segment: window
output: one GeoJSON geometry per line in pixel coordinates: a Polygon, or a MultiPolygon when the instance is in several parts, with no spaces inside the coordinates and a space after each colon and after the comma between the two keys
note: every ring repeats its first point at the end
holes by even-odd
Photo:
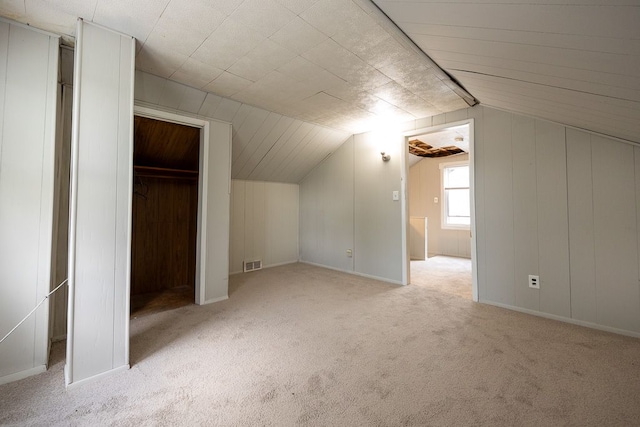
{"type": "Polygon", "coordinates": [[[469,165],[466,163],[449,163],[441,164],[442,174],[442,207],[443,211],[442,218],[442,228],[454,228],[469,229],[470,225],[470,199],[469,176],[469,165]]]}

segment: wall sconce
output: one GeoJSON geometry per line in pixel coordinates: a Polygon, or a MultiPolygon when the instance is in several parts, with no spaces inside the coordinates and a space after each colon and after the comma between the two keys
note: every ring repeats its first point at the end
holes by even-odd
{"type": "Polygon", "coordinates": [[[381,152],[382,160],[385,162],[390,160],[391,156],[389,154],[385,154],[385,152],[381,152]]]}

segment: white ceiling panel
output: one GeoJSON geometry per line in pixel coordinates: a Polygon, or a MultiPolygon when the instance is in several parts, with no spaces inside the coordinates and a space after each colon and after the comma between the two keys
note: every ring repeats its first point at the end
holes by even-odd
{"type": "Polygon", "coordinates": [[[431,58],[458,81],[483,104],[527,114],[640,143],[640,2],[631,0],[577,0],[555,0],[542,3],[522,0],[508,0],[498,3],[488,0],[439,2],[431,0],[374,0],[377,5],[431,58]]]}
{"type": "MultiPolygon", "coordinates": [[[[78,15],[79,17],[122,32],[132,36],[141,42],[145,41],[159,20],[163,12],[166,8],[170,0],[142,0],[133,2],[130,0],[98,0],[92,17],[78,15]]],[[[66,4],[66,1],[58,0],[48,1],[51,5],[66,4]]],[[[72,31],[75,32],[75,25],[72,31]]]]}
{"type": "Polygon", "coordinates": [[[225,97],[229,97],[241,91],[252,84],[253,82],[231,73],[224,71],[206,86],[202,89],[225,97]]]}
{"type": "Polygon", "coordinates": [[[456,84],[431,61],[368,0],[27,0],[16,2],[9,0],[0,3],[1,14],[23,22],[37,22],[36,26],[62,34],[72,44],[78,16],[137,38],[136,69],[280,114],[353,133],[366,131],[380,123],[419,117],[426,112],[442,113],[475,104],[475,100],[456,84]],[[335,92],[375,95],[376,89],[394,82],[402,88],[395,92],[405,94],[392,101],[386,99],[374,104],[374,108],[363,110],[360,101],[364,96],[336,96],[335,92]],[[410,64],[419,74],[398,73],[399,64],[410,64]],[[338,97],[340,108],[336,110],[333,103],[316,103],[316,99],[338,97]],[[395,75],[400,75],[403,80],[396,80],[395,75]]]}
{"type": "Polygon", "coordinates": [[[259,80],[278,67],[282,64],[286,63],[295,57],[295,53],[266,38],[249,53],[241,58],[228,69],[229,72],[254,82],[259,80]]]}
{"type": "Polygon", "coordinates": [[[223,70],[218,69],[207,64],[202,63],[192,58],[188,58],[170,77],[171,79],[189,86],[200,89],[206,86],[222,74],[223,70]]]}
{"type": "Polygon", "coordinates": [[[313,48],[329,38],[305,21],[299,17],[296,17],[270,37],[271,40],[292,51],[301,54],[313,48]]]}
{"type": "Polygon", "coordinates": [[[136,71],[135,80],[135,98],[137,102],[186,111],[202,116],[232,123],[232,178],[237,179],[247,179],[264,180],[277,176],[278,180],[285,182],[299,182],[294,178],[306,175],[316,164],[313,159],[319,161],[331,153],[349,137],[348,133],[301,121],[256,107],[212,94],[198,89],[140,71],[136,71]]]}
{"type": "Polygon", "coordinates": [[[272,35],[288,23],[295,18],[295,14],[274,0],[245,0],[230,16],[235,20],[246,28],[250,29],[259,33],[266,38],[272,35]]]}

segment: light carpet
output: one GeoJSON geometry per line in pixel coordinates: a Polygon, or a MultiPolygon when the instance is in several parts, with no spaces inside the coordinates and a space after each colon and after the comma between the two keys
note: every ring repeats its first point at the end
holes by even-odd
{"type": "Polygon", "coordinates": [[[640,425],[640,340],[540,318],[477,303],[465,298],[425,286],[397,286],[303,264],[294,264],[230,277],[230,300],[211,305],[186,307],[131,320],[131,369],[66,391],[63,384],[63,342],[53,346],[52,364],[48,372],[0,387],[0,425],[172,425],[277,426],[300,425],[345,426],[445,425],[640,425]]]}

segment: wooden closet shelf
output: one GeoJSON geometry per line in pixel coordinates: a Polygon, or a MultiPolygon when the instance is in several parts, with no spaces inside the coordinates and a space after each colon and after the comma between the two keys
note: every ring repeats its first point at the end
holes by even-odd
{"type": "Polygon", "coordinates": [[[137,176],[143,176],[157,178],[170,178],[193,179],[198,179],[198,171],[166,168],[157,167],[139,166],[134,166],[134,171],[137,176]]]}

